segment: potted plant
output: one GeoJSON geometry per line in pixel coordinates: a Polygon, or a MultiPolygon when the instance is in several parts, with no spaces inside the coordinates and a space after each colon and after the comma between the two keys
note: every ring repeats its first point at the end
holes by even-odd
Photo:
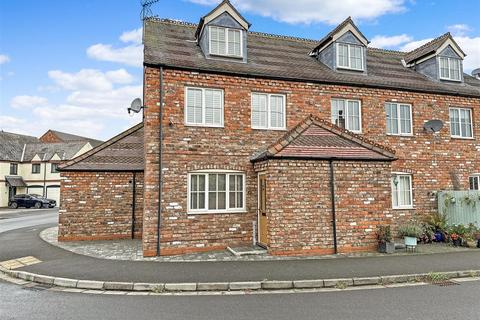
{"type": "Polygon", "coordinates": [[[433,233],[432,241],[439,242],[444,242],[446,239],[446,232],[448,219],[446,214],[443,214],[437,211],[432,213],[428,215],[423,219],[423,223],[426,229],[429,225],[433,233]]]}
{"type": "Polygon", "coordinates": [[[454,247],[462,246],[463,244],[468,230],[467,229],[464,225],[452,225],[449,230],[450,238],[452,243],[454,247]]]}
{"type": "Polygon", "coordinates": [[[398,230],[399,235],[404,238],[406,248],[415,248],[417,245],[417,238],[422,235],[423,231],[421,227],[419,225],[415,224],[407,224],[400,226],[398,230]]]}
{"type": "Polygon", "coordinates": [[[378,247],[378,251],[381,253],[385,253],[390,254],[395,252],[395,244],[392,237],[391,233],[391,229],[389,225],[384,225],[386,226],[379,226],[378,229],[377,233],[378,247]]]}

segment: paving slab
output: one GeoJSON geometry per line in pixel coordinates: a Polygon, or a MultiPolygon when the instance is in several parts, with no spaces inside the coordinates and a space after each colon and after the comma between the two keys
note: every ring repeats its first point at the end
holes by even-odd
{"type": "Polygon", "coordinates": [[[43,262],[15,269],[47,276],[86,280],[138,283],[197,283],[220,282],[245,282],[252,281],[260,283],[268,279],[274,279],[280,281],[294,281],[294,287],[309,285],[305,280],[377,277],[382,277],[382,281],[391,280],[383,277],[395,275],[466,270],[477,270],[480,265],[480,250],[474,249],[468,251],[421,255],[413,254],[408,255],[321,259],[258,261],[183,262],[131,261],[106,260],[76,254],[54,246],[40,239],[39,232],[52,225],[43,225],[0,233],[0,243],[12,243],[12,245],[0,247],[0,261],[6,261],[22,257],[33,256],[43,262]]]}

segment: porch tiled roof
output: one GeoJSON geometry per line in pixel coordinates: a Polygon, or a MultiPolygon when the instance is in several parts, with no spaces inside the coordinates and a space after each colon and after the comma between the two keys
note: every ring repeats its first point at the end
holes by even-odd
{"type": "Polygon", "coordinates": [[[359,135],[350,132],[312,115],[311,115],[276,142],[266,149],[253,156],[251,160],[253,162],[259,161],[271,158],[295,158],[318,159],[359,160],[391,161],[396,160],[395,151],[386,147],[382,146],[359,135]]]}
{"type": "Polygon", "coordinates": [[[27,185],[21,176],[5,176],[5,179],[7,183],[10,187],[27,187],[27,185]]]}
{"type": "Polygon", "coordinates": [[[60,166],[59,169],[62,171],[144,171],[143,127],[143,123],[141,123],[123,132],[93,149],[60,166]]]}

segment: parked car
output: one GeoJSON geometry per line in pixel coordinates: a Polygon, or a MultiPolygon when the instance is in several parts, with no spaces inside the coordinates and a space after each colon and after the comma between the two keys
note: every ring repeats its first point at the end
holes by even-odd
{"type": "Polygon", "coordinates": [[[9,203],[9,207],[15,209],[19,207],[31,208],[32,207],[39,209],[42,208],[52,208],[56,206],[56,201],[52,199],[47,199],[42,196],[33,194],[29,195],[30,194],[17,194],[9,203]]]}

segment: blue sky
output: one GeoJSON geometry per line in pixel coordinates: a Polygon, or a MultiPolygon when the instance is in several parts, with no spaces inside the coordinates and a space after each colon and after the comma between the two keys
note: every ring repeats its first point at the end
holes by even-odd
{"type": "MultiPolygon", "coordinates": [[[[141,41],[140,0],[23,0],[19,1],[0,1],[0,129],[8,131],[34,135],[38,135],[50,128],[102,139],[107,139],[139,121],[139,117],[127,116],[126,108],[134,97],[142,97],[142,48],[141,41]]],[[[478,21],[480,1],[412,0],[231,0],[252,25],[251,30],[263,32],[319,39],[347,16],[352,16],[362,31],[372,42],[372,46],[398,50],[410,50],[435,37],[449,31],[468,55],[464,63],[467,72],[480,66],[480,25],[478,21]]],[[[160,17],[195,22],[214,7],[218,0],[161,0],[152,7],[152,12],[160,17]]]]}

